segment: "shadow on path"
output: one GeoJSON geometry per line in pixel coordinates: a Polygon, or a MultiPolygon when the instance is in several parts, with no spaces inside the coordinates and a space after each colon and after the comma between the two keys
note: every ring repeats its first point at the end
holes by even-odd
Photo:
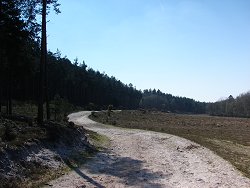
{"type": "MultiPolygon", "coordinates": [[[[133,159],[129,157],[122,157],[114,155],[108,152],[100,152],[88,163],[85,164],[83,168],[88,172],[95,175],[110,175],[108,176],[118,177],[119,181],[119,183],[130,186],[152,187],[157,188],[161,188],[166,187],[154,182],[154,180],[164,179],[168,179],[171,175],[167,176],[162,173],[161,171],[153,172],[145,168],[143,165],[144,162],[140,160],[133,159]]],[[[82,171],[78,169],[78,171],[80,171],[81,172],[82,171]]]]}
{"type": "Polygon", "coordinates": [[[80,169],[81,168],[76,168],[69,163],[67,163],[68,167],[75,171],[78,175],[90,183],[98,188],[106,188],[100,184],[93,179],[83,173],[80,169]]]}

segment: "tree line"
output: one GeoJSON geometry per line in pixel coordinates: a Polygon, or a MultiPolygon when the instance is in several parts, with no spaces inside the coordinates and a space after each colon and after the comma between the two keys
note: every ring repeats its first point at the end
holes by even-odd
{"type": "Polygon", "coordinates": [[[200,114],[208,114],[212,116],[220,116],[241,117],[250,117],[250,92],[244,93],[235,98],[231,95],[226,99],[211,103],[202,102],[196,101],[192,99],[184,97],[172,96],[174,95],[164,93],[159,90],[151,89],[147,90],[143,90],[142,99],[140,102],[140,107],[146,109],[158,110],[165,112],[183,113],[200,114]]]}
{"type": "Polygon", "coordinates": [[[142,99],[140,103],[140,107],[142,108],[149,109],[153,109],[162,111],[166,112],[185,113],[203,114],[206,113],[206,106],[207,104],[203,102],[199,102],[189,98],[184,97],[172,96],[174,95],[164,93],[159,90],[156,91],[154,88],[153,90],[149,89],[150,90],[144,90],[142,99]]]}
{"type": "MultiPolygon", "coordinates": [[[[107,109],[108,105],[112,105],[116,108],[123,109],[137,109],[142,96],[141,92],[135,89],[131,84],[127,85],[118,80],[114,77],[109,77],[107,74],[96,71],[91,68],[88,68],[85,62],[80,63],[76,59],[73,63],[66,57],[61,57],[60,53],[58,50],[56,53],[48,52],[47,54],[48,68],[48,97],[49,101],[53,100],[58,95],[72,104],[94,109],[107,109]]],[[[39,92],[39,53],[40,49],[38,44],[34,44],[35,51],[32,55],[32,61],[28,62],[24,59],[24,61],[15,62],[13,65],[14,71],[18,71],[18,74],[12,75],[12,85],[6,82],[2,82],[0,96],[2,102],[6,101],[10,96],[8,92],[10,88],[12,99],[20,101],[38,101],[40,93],[39,92]],[[18,67],[19,63],[21,67],[18,67]]],[[[1,79],[8,80],[8,72],[1,68],[1,79]]]]}
{"type": "Polygon", "coordinates": [[[54,52],[47,52],[46,25],[46,16],[51,6],[58,14],[59,12],[57,0],[36,0],[32,1],[28,0],[1,0],[0,3],[0,113],[4,104],[7,114],[12,114],[12,100],[25,101],[35,101],[38,106],[38,120],[43,121],[44,102],[46,104],[47,118],[49,118],[50,103],[54,98],[59,96],[70,103],[92,109],[107,109],[107,106],[112,105],[116,108],[123,109],[135,109],[139,108],[160,110],[166,112],[189,113],[209,113],[210,115],[239,116],[249,117],[249,100],[249,93],[244,94],[236,98],[230,97],[225,100],[213,103],[203,103],[189,98],[173,96],[154,89],[140,91],[134,88],[132,84],[127,85],[113,77],[87,67],[84,61],[80,63],[77,58],[72,62],[66,57],[61,57],[60,51],[54,52]],[[42,14],[42,25],[35,19],[42,14]]]}
{"type": "Polygon", "coordinates": [[[24,101],[30,100],[37,101],[38,106],[42,106],[39,113],[43,112],[43,103],[53,100],[56,94],[73,104],[81,106],[91,106],[97,108],[103,108],[111,104],[117,108],[123,108],[134,109],[138,107],[141,96],[141,92],[137,90],[130,85],[125,85],[114,77],[110,77],[105,74],[87,67],[85,63],[79,64],[78,61],[72,62],[66,57],[61,57],[59,52],[54,53],[47,52],[46,39],[46,16],[49,5],[53,5],[54,9],[59,13],[57,0],[38,1],[20,0],[1,0],[0,3],[0,45],[0,107],[5,104],[8,114],[12,114],[12,99],[24,101]],[[37,23],[36,16],[42,13],[42,24],[37,23]],[[40,31],[41,37],[38,36],[40,31]]]}
{"type": "Polygon", "coordinates": [[[48,55],[48,63],[49,97],[50,101],[57,94],[66,99],[71,103],[75,105],[91,107],[97,109],[107,109],[108,105],[112,105],[116,108],[127,109],[134,109],[138,108],[141,97],[141,92],[137,90],[130,85],[126,85],[119,80],[112,76],[110,78],[107,74],[96,71],[91,68],[88,68],[84,61],[80,64],[76,58],[73,63],[66,57],[61,57],[59,52],[55,53],[49,52],[48,55]]]}
{"type": "Polygon", "coordinates": [[[250,117],[250,92],[249,92],[242,94],[235,98],[231,95],[227,98],[228,99],[218,101],[214,103],[211,103],[207,104],[207,113],[211,115],[222,116],[242,117],[250,117]]]}

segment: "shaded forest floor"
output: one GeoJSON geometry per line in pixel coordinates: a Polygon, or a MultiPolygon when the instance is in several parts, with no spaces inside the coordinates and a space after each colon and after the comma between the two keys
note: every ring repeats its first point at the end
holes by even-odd
{"type": "Polygon", "coordinates": [[[86,130],[82,127],[76,126],[72,123],[65,121],[56,122],[52,121],[45,122],[43,126],[39,126],[34,118],[36,115],[36,107],[30,104],[14,105],[13,111],[15,115],[8,117],[4,114],[0,114],[0,187],[37,187],[52,179],[59,177],[69,170],[73,170],[77,167],[84,163],[98,151],[97,147],[100,139],[99,135],[93,132],[86,130]]]}
{"type": "Polygon", "coordinates": [[[250,178],[250,128],[250,119],[248,118],[215,117],[204,115],[189,115],[165,113],[160,112],[138,111],[123,111],[112,113],[109,117],[106,112],[92,113],[90,118],[101,123],[113,125],[126,128],[132,128],[148,130],[167,133],[183,137],[196,142],[208,148],[217,153],[217,154],[230,162],[246,176],[250,178]]]}

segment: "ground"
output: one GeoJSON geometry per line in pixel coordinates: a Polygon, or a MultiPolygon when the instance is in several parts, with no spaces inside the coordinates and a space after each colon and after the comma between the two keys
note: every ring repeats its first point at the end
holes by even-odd
{"type": "Polygon", "coordinates": [[[0,188],[12,188],[37,187],[54,178],[59,177],[66,172],[78,165],[84,163],[89,155],[93,155],[96,151],[94,147],[88,143],[88,138],[97,135],[97,134],[90,131],[86,131],[83,127],[76,126],[67,123],[45,122],[43,126],[39,126],[34,122],[30,123],[11,120],[0,117],[0,188]],[[87,138],[86,134],[90,135],[87,138]]]}
{"type": "Polygon", "coordinates": [[[250,179],[250,118],[221,117],[205,115],[186,114],[166,113],[157,111],[135,110],[124,110],[117,113],[112,113],[109,117],[107,112],[104,111],[96,113],[92,113],[90,117],[92,120],[106,124],[110,124],[124,128],[128,128],[148,130],[167,133],[186,138],[210,149],[223,158],[232,164],[250,179]]]}
{"type": "Polygon", "coordinates": [[[80,168],[77,168],[73,171],[49,183],[50,186],[57,187],[155,187],[159,188],[164,187],[240,187],[250,187],[250,180],[244,176],[229,163],[213,153],[212,151],[186,139],[169,134],[146,131],[135,129],[130,129],[118,128],[97,123],[87,118],[91,112],[80,112],[69,115],[70,120],[80,126],[106,136],[110,139],[109,146],[99,153],[80,168]]]}

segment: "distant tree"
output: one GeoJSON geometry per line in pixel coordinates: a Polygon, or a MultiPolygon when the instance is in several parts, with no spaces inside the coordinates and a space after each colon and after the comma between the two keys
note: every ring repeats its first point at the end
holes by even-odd
{"type": "Polygon", "coordinates": [[[210,115],[225,116],[245,117],[250,117],[250,94],[249,92],[244,94],[239,95],[235,100],[231,94],[226,100],[216,101],[218,102],[208,104],[208,112],[210,115]]]}
{"type": "Polygon", "coordinates": [[[77,66],[78,66],[79,63],[78,60],[77,56],[74,60],[74,65],[77,66]]]}
{"type": "Polygon", "coordinates": [[[86,70],[87,66],[85,63],[85,61],[83,61],[81,65],[80,63],[80,67],[84,70],[86,70]]]}
{"type": "Polygon", "coordinates": [[[156,89],[153,89],[152,93],[155,94],[156,94],[156,89]]]}
{"type": "Polygon", "coordinates": [[[55,59],[60,59],[61,57],[61,53],[59,49],[57,47],[56,53],[55,51],[54,56],[57,58],[55,59]]]}

